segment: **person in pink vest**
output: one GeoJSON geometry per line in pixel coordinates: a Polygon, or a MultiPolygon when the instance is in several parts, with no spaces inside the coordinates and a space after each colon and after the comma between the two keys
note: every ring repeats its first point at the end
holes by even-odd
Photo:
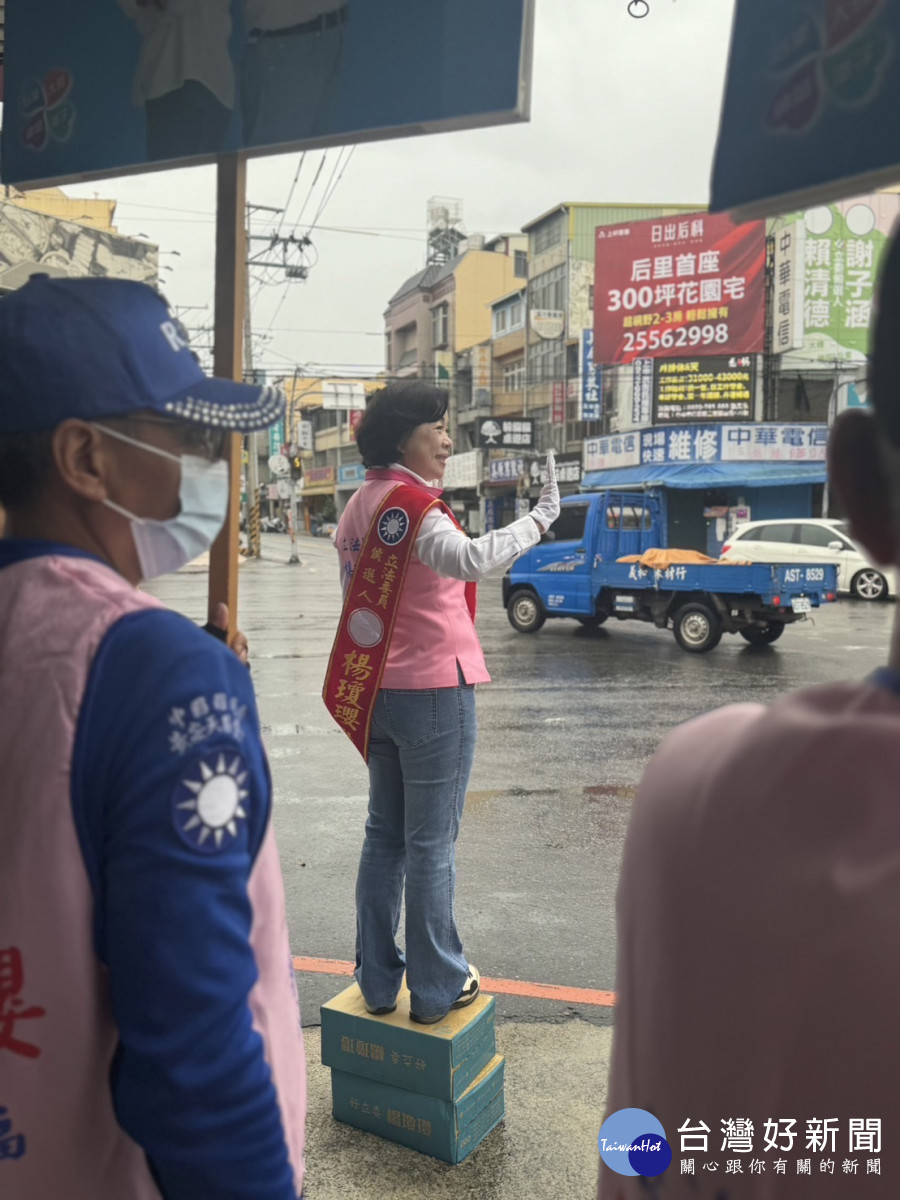
{"type": "MultiPolygon", "coordinates": [[[[896,615],[887,665],[865,678],[787,694],[769,706],[746,702],[693,719],[669,734],[642,777],[628,830],[618,893],[617,999],[607,1114],[640,1108],[638,1119],[617,1117],[626,1139],[663,1132],[675,1158],[663,1173],[636,1171],[627,1151],[614,1150],[616,1164],[602,1160],[597,1195],[604,1200],[789,1200],[809,1194],[819,1200],[894,1200],[900,1187],[898,1006],[900,997],[900,806],[896,792],[900,761],[900,616],[896,615]]],[[[838,417],[829,439],[829,479],[857,538],[876,564],[900,565],[900,240],[893,240],[881,282],[870,382],[872,410],[850,410],[838,417]]]]}
{"type": "Polygon", "coordinates": [[[302,1191],[306,1094],[304,1050],[288,938],[283,885],[271,825],[271,785],[249,671],[226,646],[136,588],[139,583],[178,568],[208,547],[224,521],[229,492],[226,434],[268,427],[284,409],[282,393],[206,377],[163,298],[145,284],[105,278],[61,279],[36,276],[0,302],[0,502],[8,514],[0,558],[0,1197],[20,1200],[297,1200],[302,1191]]]}
{"type": "MultiPolygon", "coordinates": [[[[559,514],[559,495],[550,454],[547,483],[532,514],[481,537],[470,539],[441,504],[425,512],[400,596],[380,689],[373,708],[368,762],[370,786],[369,810],[356,887],[357,921],[356,978],[371,1014],[392,1013],[406,971],[412,1020],[425,1024],[440,1022],[449,1010],[470,1004],[479,992],[479,973],[464,954],[454,915],[455,848],[476,741],[475,685],[490,681],[465,587],[508,565],[537,542],[559,514]],[[405,952],[396,943],[404,886],[406,903],[405,952]]],[[[367,471],[365,481],[348,503],[335,534],[345,596],[371,522],[385,497],[400,483],[437,498],[452,446],[447,424],[448,393],[418,381],[395,382],[374,394],[357,430],[357,444],[367,471]]]]}

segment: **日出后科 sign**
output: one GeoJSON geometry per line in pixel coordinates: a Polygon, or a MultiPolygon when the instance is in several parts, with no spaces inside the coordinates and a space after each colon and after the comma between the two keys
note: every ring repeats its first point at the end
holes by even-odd
{"type": "Polygon", "coordinates": [[[738,226],[726,215],[699,213],[675,218],[661,218],[596,229],[593,363],[598,364],[628,364],[642,357],[681,357],[687,354],[709,355],[758,353],[763,351],[764,334],[766,237],[763,221],[738,226]]]}

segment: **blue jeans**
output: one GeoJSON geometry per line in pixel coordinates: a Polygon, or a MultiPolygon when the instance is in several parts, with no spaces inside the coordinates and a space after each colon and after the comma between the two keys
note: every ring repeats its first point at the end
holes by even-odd
{"type": "Polygon", "coordinates": [[[421,1016],[443,1014],[457,998],[469,972],[454,918],[455,846],[474,754],[476,723],[474,686],[463,685],[453,688],[406,690],[381,689],[374,707],[369,752],[369,810],[356,887],[357,919],[356,979],[370,1008],[394,1005],[406,969],[412,1011],[421,1016]],[[405,955],[396,944],[405,881],[406,898],[405,955]]]}

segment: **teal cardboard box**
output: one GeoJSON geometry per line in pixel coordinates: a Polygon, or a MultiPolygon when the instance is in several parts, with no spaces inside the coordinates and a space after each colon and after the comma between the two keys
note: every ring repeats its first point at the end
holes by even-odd
{"type": "Polygon", "coordinates": [[[338,1120],[453,1164],[463,1161],[504,1117],[504,1059],[496,1054],[455,1102],[392,1087],[364,1077],[332,1070],[333,1116],[338,1120]]]}
{"type": "Polygon", "coordinates": [[[369,1077],[387,1085],[449,1101],[458,1100],[496,1053],[494,998],[481,993],[471,1005],[450,1012],[439,1024],[418,1026],[409,1019],[409,994],[405,986],[398,997],[396,1012],[377,1019],[368,1015],[359,987],[355,983],[321,1007],[321,1030],[322,1064],[344,1073],[369,1077]]]}

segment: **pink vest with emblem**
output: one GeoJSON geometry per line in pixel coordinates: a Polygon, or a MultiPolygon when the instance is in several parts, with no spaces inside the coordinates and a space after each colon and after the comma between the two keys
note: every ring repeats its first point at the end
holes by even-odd
{"type": "MultiPolygon", "coordinates": [[[[465,582],[440,576],[419,561],[413,552],[401,595],[386,664],[381,682],[381,688],[413,690],[459,686],[457,663],[467,684],[491,681],[466,601],[465,582]]],[[[378,478],[367,476],[367,480],[350,499],[338,525],[335,540],[344,570],[354,567],[359,554],[350,548],[355,544],[361,547],[374,515],[386,494],[399,483],[420,486],[407,474],[394,471],[379,471],[378,478]]]]}
{"type": "MultiPolygon", "coordinates": [[[[0,747],[3,777],[0,805],[0,1102],[13,1126],[7,1137],[27,1129],[27,1154],[2,1164],[2,1200],[160,1200],[142,1149],[118,1126],[113,1110],[108,1080],[118,1034],[111,1014],[107,973],[95,955],[92,938],[93,897],[74,824],[70,796],[70,765],[79,710],[94,655],[109,627],[123,615],[159,605],[156,600],[136,591],[108,567],[88,559],[46,556],[21,562],[0,570],[0,747]]],[[[289,947],[283,885],[270,822],[247,889],[255,915],[251,938],[260,976],[249,998],[254,1025],[262,1038],[278,1096],[298,1193],[302,1185],[306,1094],[305,1061],[289,947]]]]}

